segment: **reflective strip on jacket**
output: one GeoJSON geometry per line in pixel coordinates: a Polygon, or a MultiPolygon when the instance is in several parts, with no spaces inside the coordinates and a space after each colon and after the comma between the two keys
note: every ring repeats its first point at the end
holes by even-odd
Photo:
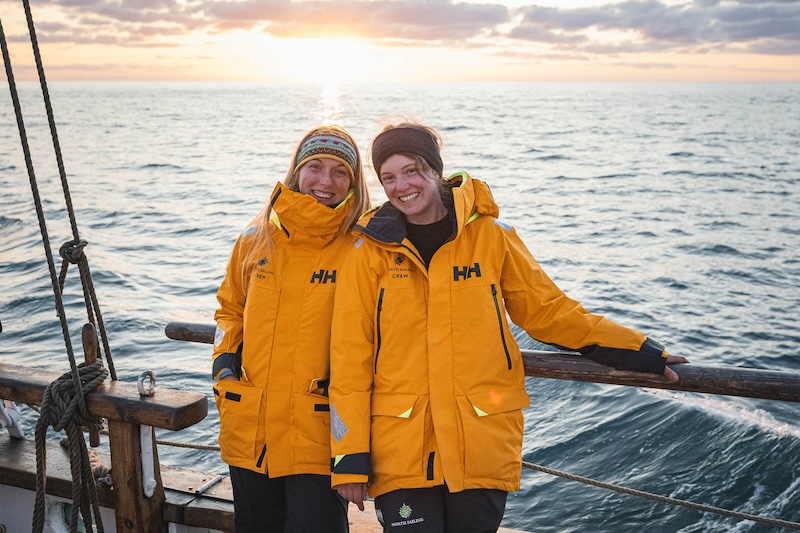
{"type": "Polygon", "coordinates": [[[213,355],[215,376],[228,367],[240,376],[239,381],[221,380],[214,385],[215,398],[220,415],[219,441],[222,459],[229,465],[267,473],[272,477],[296,474],[330,474],[330,425],[327,389],[329,366],[330,327],[335,287],[343,260],[355,241],[351,235],[339,236],[340,225],[351,208],[352,200],[335,209],[324,206],[310,196],[292,191],[279,183],[271,197],[276,217],[270,225],[273,246],[249,271],[246,288],[242,286],[242,263],[253,243],[253,227],[244,231],[238,239],[231,254],[224,279],[216,295],[220,305],[215,315],[217,330],[213,355]]]}
{"type": "Polygon", "coordinates": [[[621,368],[663,373],[666,355],[662,347],[638,332],[591,313],[565,295],[548,277],[513,230],[496,219],[499,213],[486,184],[461,172],[451,177],[457,233],[434,254],[427,269],[406,237],[403,215],[388,203],[361,218],[354,233],[359,237],[338,282],[333,321],[331,355],[332,485],[370,481],[369,493],[373,497],[398,489],[436,486],[446,482],[450,491],[487,487],[511,492],[519,489],[523,430],[522,409],[529,406],[522,357],[506,317],[542,342],[579,350],[585,355],[621,368]]]}

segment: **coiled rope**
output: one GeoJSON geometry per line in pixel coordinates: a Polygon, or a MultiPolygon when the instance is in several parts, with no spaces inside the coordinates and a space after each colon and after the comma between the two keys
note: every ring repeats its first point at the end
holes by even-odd
{"type": "MultiPolygon", "coordinates": [[[[100,514],[95,479],[83,434],[82,426],[99,430],[102,425],[100,419],[89,414],[85,406],[79,399],[102,383],[106,379],[108,372],[99,360],[87,366],[83,364],[78,365],[81,388],[76,390],[70,373],[65,373],[49,385],[45,391],[35,432],[37,473],[36,480],[36,496],[32,526],[32,532],[42,532],[46,516],[45,499],[46,439],[47,430],[51,424],[56,431],[64,430],[67,434],[72,480],[72,500],[79,503],[72,508],[70,531],[78,531],[79,510],[86,531],[94,531],[92,524],[92,515],[97,518],[100,514]]],[[[97,533],[103,533],[102,521],[97,520],[97,533]]]]}
{"type": "Polygon", "coordinates": [[[553,469],[534,463],[523,461],[522,466],[558,477],[618,492],[668,504],[686,507],[704,512],[708,512],[742,520],[748,520],[769,525],[793,529],[800,529],[800,523],[734,511],[730,510],[663,496],[599,481],[553,469]]]}

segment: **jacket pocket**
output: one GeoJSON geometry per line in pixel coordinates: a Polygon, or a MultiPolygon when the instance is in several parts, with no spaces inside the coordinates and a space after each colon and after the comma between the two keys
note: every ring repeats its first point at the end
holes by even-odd
{"type": "Polygon", "coordinates": [[[265,442],[265,388],[256,387],[246,382],[231,380],[221,380],[213,386],[215,400],[220,418],[219,442],[222,459],[228,464],[252,469],[257,467],[258,457],[262,455],[265,442]]]}
{"type": "Polygon", "coordinates": [[[427,470],[427,457],[423,457],[424,443],[424,426],[427,397],[409,394],[387,394],[373,393],[371,404],[372,414],[371,443],[372,471],[378,480],[390,478],[395,479],[424,476],[427,470]]]}
{"type": "Polygon", "coordinates": [[[378,357],[380,353],[382,341],[381,320],[381,316],[385,289],[381,287],[377,303],[376,318],[376,334],[374,364],[373,372],[377,374],[378,357]]]}
{"type": "Polygon", "coordinates": [[[524,420],[521,410],[531,404],[528,395],[524,388],[510,391],[478,393],[457,398],[461,417],[463,431],[465,475],[467,479],[477,480],[482,478],[512,480],[519,477],[524,420]]]}
{"type": "Polygon", "coordinates": [[[324,461],[329,461],[330,457],[329,451],[330,445],[330,408],[328,398],[320,394],[310,392],[294,394],[294,403],[292,409],[292,424],[305,439],[324,446],[328,450],[323,457],[324,461]]]}
{"type": "Polygon", "coordinates": [[[501,307],[497,292],[497,288],[495,284],[491,284],[491,288],[492,296],[497,318],[500,336],[507,363],[507,367],[510,371],[512,367],[511,358],[505,336],[504,319],[503,313],[501,313],[501,307]]]}

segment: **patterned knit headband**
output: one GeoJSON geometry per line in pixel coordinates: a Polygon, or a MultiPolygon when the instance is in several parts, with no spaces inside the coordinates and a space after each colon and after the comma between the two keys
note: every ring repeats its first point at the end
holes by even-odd
{"type": "Polygon", "coordinates": [[[295,165],[295,171],[311,159],[322,158],[332,159],[341,163],[347,167],[352,181],[355,179],[355,170],[357,166],[357,152],[353,145],[346,139],[340,136],[341,134],[335,130],[323,129],[320,133],[309,138],[302,144],[298,152],[295,165]]]}
{"type": "Polygon", "coordinates": [[[411,153],[422,157],[440,177],[443,171],[443,164],[439,147],[429,133],[422,129],[411,127],[396,127],[383,132],[376,137],[372,144],[372,156],[373,166],[376,172],[380,177],[380,169],[383,163],[392,155],[399,153],[411,153]]]}

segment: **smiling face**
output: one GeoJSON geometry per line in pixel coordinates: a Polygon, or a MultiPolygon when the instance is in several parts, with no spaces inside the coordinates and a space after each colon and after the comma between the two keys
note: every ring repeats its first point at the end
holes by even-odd
{"type": "Polygon", "coordinates": [[[350,184],[350,175],[346,166],[338,161],[327,158],[316,158],[305,163],[298,171],[298,188],[299,192],[309,195],[325,205],[334,207],[344,200],[349,190],[350,184]]]}
{"type": "Polygon", "coordinates": [[[390,203],[404,214],[408,222],[419,225],[431,224],[440,220],[447,215],[447,210],[443,203],[436,183],[434,179],[420,172],[414,158],[401,154],[392,154],[380,167],[380,180],[390,203]]]}

